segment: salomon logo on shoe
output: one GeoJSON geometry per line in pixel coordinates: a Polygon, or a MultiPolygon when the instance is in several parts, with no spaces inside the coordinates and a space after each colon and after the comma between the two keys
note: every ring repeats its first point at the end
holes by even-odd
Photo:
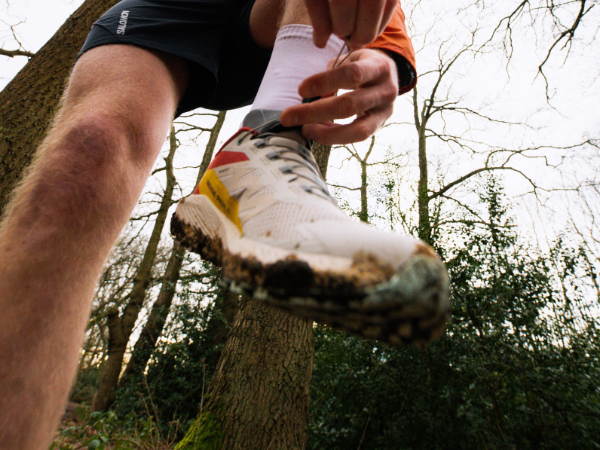
{"type": "Polygon", "coordinates": [[[126,28],[129,14],[129,11],[125,10],[126,11],[122,11],[117,30],[117,34],[122,35],[126,34],[125,33],[126,28]]]}

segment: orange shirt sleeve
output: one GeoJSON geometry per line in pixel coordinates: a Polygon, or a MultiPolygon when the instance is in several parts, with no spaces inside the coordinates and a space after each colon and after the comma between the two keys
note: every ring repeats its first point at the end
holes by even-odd
{"type": "MultiPolygon", "coordinates": [[[[367,47],[382,49],[392,52],[403,57],[408,63],[416,74],[415,52],[411,41],[408,35],[405,20],[405,16],[399,0],[396,9],[392,18],[383,33],[372,43],[367,47]]],[[[401,87],[399,94],[406,93],[413,89],[417,81],[416,75],[410,84],[401,87]]]]}

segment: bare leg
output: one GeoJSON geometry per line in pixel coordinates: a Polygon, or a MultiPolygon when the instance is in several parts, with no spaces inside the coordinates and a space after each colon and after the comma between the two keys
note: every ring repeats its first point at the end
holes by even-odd
{"type": "Polygon", "coordinates": [[[168,131],[172,115],[187,82],[187,67],[182,61],[130,46],[111,45],[94,49],[85,54],[76,65],[64,101],[63,108],[52,130],[42,146],[37,159],[13,201],[0,229],[0,397],[0,450],[46,449],[63,409],[76,368],[95,284],[104,262],[136,202],[168,131]]]}
{"type": "Polygon", "coordinates": [[[303,0],[281,0],[277,1],[267,0],[257,0],[254,5],[250,17],[250,28],[251,34],[255,42],[265,48],[273,48],[274,43],[279,29],[284,26],[293,24],[306,25],[310,25],[311,23],[303,0]]]}

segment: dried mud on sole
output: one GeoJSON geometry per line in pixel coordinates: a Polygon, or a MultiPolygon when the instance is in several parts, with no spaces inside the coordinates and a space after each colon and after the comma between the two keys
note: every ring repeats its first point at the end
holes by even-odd
{"type": "Polygon", "coordinates": [[[379,263],[374,256],[360,253],[356,255],[349,270],[344,273],[313,270],[307,262],[300,260],[293,254],[284,259],[271,264],[263,264],[254,257],[243,258],[228,252],[219,240],[210,238],[174,215],[171,222],[171,232],[186,247],[222,268],[223,282],[236,292],[242,292],[299,316],[368,338],[375,339],[394,345],[404,343],[420,345],[443,334],[449,315],[448,290],[448,279],[444,266],[431,251],[422,250],[416,254],[399,270],[394,270],[391,266],[379,263]]]}

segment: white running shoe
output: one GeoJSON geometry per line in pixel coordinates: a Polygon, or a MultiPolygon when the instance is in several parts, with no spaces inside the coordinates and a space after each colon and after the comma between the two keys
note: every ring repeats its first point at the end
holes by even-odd
{"type": "Polygon", "coordinates": [[[285,128],[276,120],[256,129],[242,128],[218,152],[193,194],[179,202],[171,224],[172,233],[186,246],[221,267],[223,279],[234,291],[244,291],[258,299],[306,318],[366,337],[397,345],[401,343],[422,343],[443,333],[449,313],[448,278],[443,264],[431,248],[414,238],[382,231],[351,219],[340,209],[328,190],[310,150],[298,142],[302,139],[299,132],[285,128]]]}

